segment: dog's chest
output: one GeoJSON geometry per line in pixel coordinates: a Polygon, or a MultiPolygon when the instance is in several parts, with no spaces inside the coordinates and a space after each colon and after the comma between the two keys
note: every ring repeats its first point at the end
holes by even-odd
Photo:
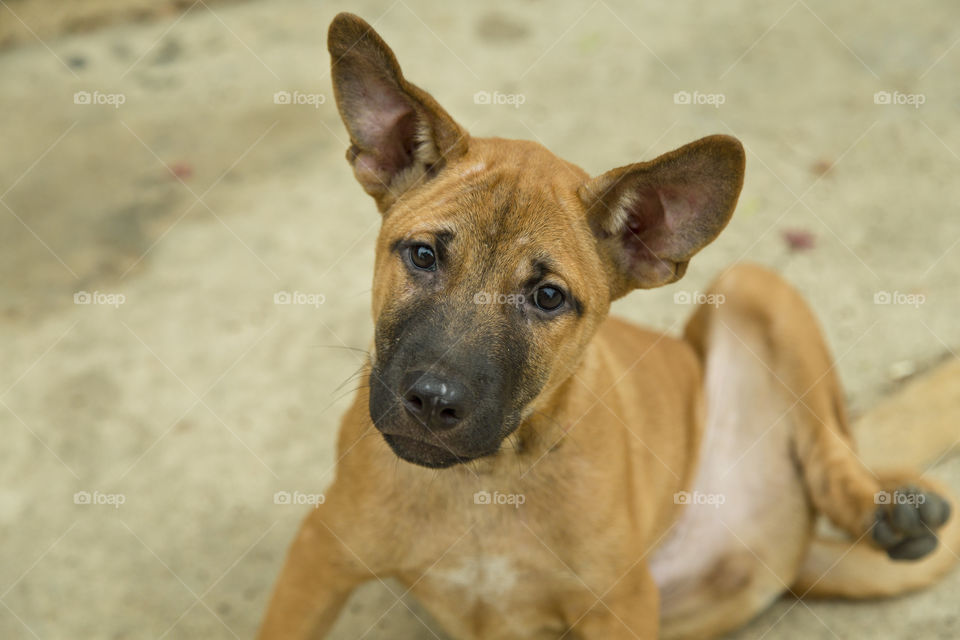
{"type": "Polygon", "coordinates": [[[546,549],[539,550],[520,544],[514,549],[496,548],[470,552],[466,549],[477,541],[465,538],[420,575],[404,577],[403,581],[411,583],[414,592],[447,631],[457,638],[522,638],[557,637],[561,631],[557,620],[547,612],[550,593],[557,589],[570,589],[572,576],[546,549]]]}
{"type": "Polygon", "coordinates": [[[434,579],[448,589],[457,590],[468,594],[470,600],[478,600],[495,607],[505,594],[512,592],[516,587],[518,582],[519,564],[516,559],[506,555],[472,555],[453,559],[448,565],[442,566],[434,572],[434,579]]]}

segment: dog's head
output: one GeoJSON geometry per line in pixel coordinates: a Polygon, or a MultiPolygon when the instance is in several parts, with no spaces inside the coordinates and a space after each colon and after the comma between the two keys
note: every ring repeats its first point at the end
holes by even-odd
{"type": "Polygon", "coordinates": [[[654,288],[681,278],[691,257],[717,236],[731,216],[742,184],[745,155],[739,142],[727,136],[707,137],[648,162],[624,166],[593,178],[533,142],[472,138],[427,93],[405,80],[393,52],[367,23],[352,14],[339,14],[331,24],[328,41],[337,106],[352,140],[347,156],[358,181],[375,200],[384,218],[377,245],[373,295],[375,343],[370,376],[370,416],[394,452],[405,460],[428,467],[444,467],[496,453],[535,405],[570,375],[613,300],[636,288],[654,288]]]}

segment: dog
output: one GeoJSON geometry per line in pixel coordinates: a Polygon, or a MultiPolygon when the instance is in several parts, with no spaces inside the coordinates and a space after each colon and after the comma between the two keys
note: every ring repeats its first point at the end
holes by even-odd
{"type": "Polygon", "coordinates": [[[778,276],[758,266],[736,265],[724,272],[708,292],[725,303],[697,306],[680,339],[657,334],[607,316],[611,302],[633,291],[663,286],[682,278],[692,257],[718,236],[733,214],[743,181],[746,154],[735,137],[708,136],[659,157],[592,176],[533,142],[471,137],[428,93],[406,80],[391,49],[363,19],[343,12],[331,22],[328,38],[336,103],[351,140],[346,160],[382,215],[372,289],[375,335],[363,387],[343,419],[337,448],[338,470],[324,504],[309,514],[290,549],[260,631],[262,640],[323,637],[353,589],[367,579],[393,577],[406,585],[454,638],[710,638],[742,625],[787,591],[804,596],[872,597],[898,594],[931,583],[953,565],[960,538],[950,493],[910,469],[874,473],[856,455],[834,366],[814,317],[798,293],[778,276]],[[831,539],[814,531],[821,514],[850,539],[831,539]]]}

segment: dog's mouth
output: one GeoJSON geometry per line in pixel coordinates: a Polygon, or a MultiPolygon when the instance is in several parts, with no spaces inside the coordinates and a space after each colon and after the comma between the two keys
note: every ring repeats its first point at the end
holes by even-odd
{"type": "Polygon", "coordinates": [[[465,456],[457,454],[449,448],[430,444],[418,439],[399,435],[383,433],[382,435],[385,441],[394,453],[403,460],[421,466],[435,469],[446,468],[476,459],[479,456],[465,456]]]}

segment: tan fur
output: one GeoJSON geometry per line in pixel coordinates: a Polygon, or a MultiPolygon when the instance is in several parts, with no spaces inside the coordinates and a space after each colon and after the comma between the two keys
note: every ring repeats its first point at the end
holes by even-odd
{"type": "MultiPolygon", "coordinates": [[[[426,94],[404,82],[390,85],[409,96],[423,121],[449,127],[441,144],[418,128],[419,142],[436,150],[439,165],[427,171],[419,154],[411,159],[421,179],[378,185],[364,184],[385,214],[376,253],[372,311],[377,323],[388,323],[416,292],[390,248],[398,240],[446,229],[470,241],[461,252],[469,262],[453,267],[444,296],[470,314],[493,314],[466,302],[476,290],[509,291],[532,250],[562,257],[563,283],[583,298],[583,317],[568,314],[535,328],[529,379],[542,381],[518,428],[497,454],[437,471],[398,461],[370,422],[367,390],[361,390],[343,420],[338,443],[338,469],[325,503],[306,517],[277,584],[259,637],[270,640],[315,637],[328,631],[351,590],[365,579],[395,577],[409,587],[448,631],[457,638],[600,638],[708,637],[744,623],[795,582],[813,582],[804,566],[816,513],[825,514],[852,537],[866,541],[876,509],[874,494],[885,486],[855,455],[832,362],[813,318],[797,293],[774,274],[754,266],[734,266],[710,290],[727,298],[724,306],[697,308],[682,340],[656,334],[607,316],[610,301],[632,288],[662,284],[682,275],[689,257],[716,235],[729,220],[742,180],[742,148],[728,137],[710,137],[649,163],[624,167],[594,179],[533,142],[468,138],[426,94]],[[716,210],[683,229],[680,240],[652,237],[646,261],[631,271],[615,242],[627,241],[621,207],[635,205],[621,189],[703,160],[724,184],[708,205],[716,210]],[[678,503],[675,494],[723,479],[736,492],[716,514],[678,503]],[[761,443],[727,475],[704,442],[761,443]],[[706,527],[719,527],[712,559],[670,557],[670,551],[691,543],[706,527]],[[524,496],[521,506],[475,504],[479,491],[524,496]],[[728,394],[723,384],[730,370],[740,382],[728,394]],[[736,490],[754,483],[757,493],[736,490]]],[[[380,61],[394,77],[401,77],[394,57],[362,19],[341,14],[330,29],[336,79],[380,61]],[[348,70],[336,66],[355,41],[363,45],[348,70]]],[[[911,578],[883,593],[927,584],[949,564],[938,551],[935,570],[918,562],[911,578]]],[[[362,133],[353,106],[340,104],[348,129],[362,133]]],[[[849,584],[856,576],[834,575],[830,583],[849,584]]],[[[822,556],[810,556],[806,568],[822,565],[822,556]]],[[[378,149],[358,150],[375,158],[378,149]]]]}

